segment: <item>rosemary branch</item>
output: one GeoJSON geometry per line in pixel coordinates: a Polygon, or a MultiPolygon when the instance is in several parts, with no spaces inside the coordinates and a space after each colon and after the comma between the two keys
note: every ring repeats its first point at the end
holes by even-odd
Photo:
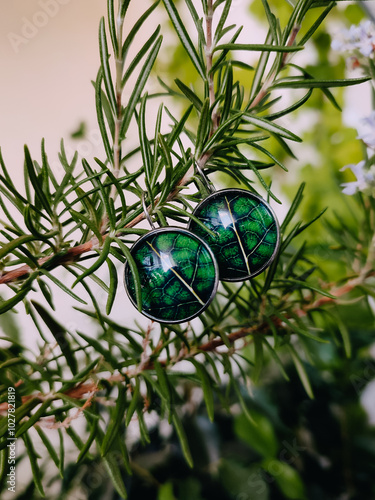
{"type": "MultiPolygon", "coordinates": [[[[326,304],[335,304],[339,298],[349,293],[358,286],[364,282],[362,276],[360,283],[358,278],[354,278],[341,287],[332,289],[330,293],[333,297],[323,297],[311,303],[307,303],[303,308],[294,311],[294,314],[300,317],[306,316],[310,310],[317,309],[326,304]]],[[[180,362],[203,352],[213,352],[219,347],[224,345],[222,338],[215,338],[205,343],[201,344],[190,351],[186,350],[179,352],[175,359],[172,358],[168,363],[164,360],[159,360],[159,363],[167,369],[177,365],[180,362]]],[[[246,327],[243,327],[227,335],[227,340],[229,344],[233,344],[237,341],[245,338],[251,335],[267,335],[271,334],[271,329],[270,324],[266,321],[246,327]]],[[[142,355],[140,364],[134,368],[123,373],[115,374],[105,379],[109,383],[113,383],[122,382],[139,375],[140,373],[154,369],[154,364],[152,360],[152,355],[146,357],[142,355]]],[[[92,380],[81,382],[64,393],[72,399],[83,399],[88,393],[92,399],[92,394],[100,391],[97,381],[92,380]]],[[[31,399],[36,399],[42,402],[48,397],[58,399],[58,393],[54,396],[50,394],[37,393],[30,395],[22,396],[22,403],[25,403],[31,399]]],[[[272,317],[271,319],[276,328],[281,328],[282,321],[276,317],[272,317]]],[[[0,412],[6,412],[7,408],[7,402],[0,404],[0,412]]],[[[375,270],[367,273],[366,278],[375,277],[375,270]]],[[[148,344],[148,336],[145,337],[144,347],[148,344]]]]}

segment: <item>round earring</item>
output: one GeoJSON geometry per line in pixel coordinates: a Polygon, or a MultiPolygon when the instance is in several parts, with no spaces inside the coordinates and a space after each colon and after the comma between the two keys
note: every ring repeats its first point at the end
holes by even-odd
{"type": "Polygon", "coordinates": [[[230,188],[216,191],[197,164],[197,170],[211,193],[208,197],[198,204],[193,213],[209,230],[216,234],[216,238],[192,219],[188,222],[188,229],[206,241],[215,255],[219,269],[219,280],[233,282],[247,280],[261,273],[271,264],[277,253],[280,243],[280,231],[277,219],[272,209],[266,201],[251,192],[242,189],[230,188]]]}
{"type": "MultiPolygon", "coordinates": [[[[213,252],[204,240],[186,229],[178,227],[155,227],[148,212],[143,195],[142,202],[145,215],[152,228],[150,232],[146,234],[136,241],[130,250],[132,256],[136,264],[141,284],[142,314],[155,321],[162,323],[179,323],[191,320],[203,312],[212,301],[216,293],[218,285],[218,267],[213,252]]],[[[133,305],[137,307],[134,277],[128,263],[125,264],[124,279],[126,291],[133,305]]]]}

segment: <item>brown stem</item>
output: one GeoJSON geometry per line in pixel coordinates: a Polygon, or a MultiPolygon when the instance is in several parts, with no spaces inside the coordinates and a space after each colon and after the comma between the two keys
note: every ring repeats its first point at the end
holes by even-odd
{"type": "MultiPolygon", "coordinates": [[[[330,303],[334,304],[338,298],[349,293],[356,287],[363,283],[363,279],[355,278],[344,285],[331,291],[332,297],[324,297],[313,302],[296,311],[295,314],[301,317],[306,315],[309,311],[330,303]]],[[[234,344],[238,340],[242,339],[250,335],[267,335],[270,331],[270,327],[269,323],[264,321],[263,323],[242,328],[228,335],[227,339],[230,344],[234,344]]],[[[196,347],[193,351],[181,351],[178,355],[168,366],[174,366],[179,362],[190,357],[195,356],[202,352],[210,352],[214,351],[219,347],[225,345],[221,338],[217,338],[196,347]]],[[[154,369],[154,364],[151,357],[143,357],[139,366],[127,371],[123,374],[119,374],[113,375],[106,380],[110,383],[121,382],[140,374],[140,372],[154,369]]],[[[90,394],[99,390],[96,382],[92,380],[88,382],[83,382],[65,392],[66,395],[75,399],[82,399],[86,394],[90,394]]],[[[44,401],[47,396],[41,393],[22,397],[22,404],[33,398],[44,401]]],[[[282,321],[275,317],[271,319],[276,328],[280,328],[282,321]]],[[[0,404],[0,412],[7,411],[7,402],[0,404]]],[[[372,271],[367,274],[366,278],[375,276],[375,271],[372,271]]],[[[162,366],[167,367],[166,361],[159,361],[162,366]]],[[[147,338],[145,345],[148,341],[147,338]]]]}
{"type": "MultiPolygon", "coordinates": [[[[332,303],[336,303],[337,299],[349,293],[357,287],[363,284],[364,279],[375,276],[375,271],[369,271],[365,277],[360,276],[350,281],[341,287],[333,289],[330,293],[333,297],[323,297],[311,303],[296,311],[295,313],[300,317],[306,316],[309,311],[320,308],[324,305],[332,303]]],[[[270,327],[267,322],[260,323],[262,324],[248,327],[244,327],[239,330],[228,335],[227,339],[231,345],[233,343],[237,340],[254,333],[261,334],[265,334],[269,332],[270,327]]],[[[202,351],[213,351],[218,347],[224,345],[223,339],[215,339],[199,346],[196,352],[194,351],[194,355],[202,351]]],[[[271,318],[276,328],[280,327],[282,321],[278,318],[271,318]]]]}
{"type": "MultiPolygon", "coordinates": [[[[267,94],[272,83],[279,72],[286,64],[288,60],[288,57],[291,57],[291,53],[287,52],[284,52],[282,58],[281,63],[279,68],[274,70],[266,79],[263,84],[258,94],[249,106],[249,110],[255,108],[262,100],[267,94]]],[[[287,46],[290,47],[294,44],[297,35],[300,29],[300,26],[296,26],[293,28],[287,43],[287,46]]]]}
{"type": "MultiPolygon", "coordinates": [[[[54,268],[72,263],[78,260],[82,255],[91,251],[98,247],[99,243],[97,238],[95,237],[89,241],[77,246],[69,248],[61,257],[54,262],[54,268]]],[[[35,270],[26,264],[11,271],[4,272],[0,277],[0,284],[7,284],[22,279],[35,270]]],[[[185,175],[176,185],[174,190],[172,190],[167,199],[167,202],[172,201],[177,197],[180,191],[180,188],[188,183],[195,171],[192,166],[185,175]]],[[[143,213],[136,217],[125,226],[127,228],[131,228],[139,224],[142,220],[146,219],[143,213]]],[[[205,153],[197,162],[202,169],[210,157],[210,153],[205,153]]],[[[41,266],[57,256],[55,255],[40,258],[38,261],[39,266],[41,266]]],[[[109,234],[103,234],[103,242],[108,235],[109,234]]],[[[157,205],[158,199],[155,200],[155,205],[157,205]]]]}
{"type": "MultiPolygon", "coordinates": [[[[287,46],[290,47],[293,45],[296,39],[297,35],[301,28],[300,24],[293,27],[293,28],[287,43],[287,46]]],[[[288,60],[292,55],[290,52],[284,52],[282,58],[280,69],[282,69],[286,64],[288,60]]]]}
{"type": "MultiPolygon", "coordinates": [[[[251,334],[258,333],[263,333],[269,330],[269,325],[265,322],[260,325],[256,325],[249,327],[244,327],[239,330],[228,335],[227,339],[230,344],[232,344],[238,340],[247,336],[251,334]]],[[[197,349],[197,353],[201,351],[209,352],[214,350],[218,347],[224,345],[224,341],[220,338],[214,339],[204,344],[200,345],[197,349]]]]}
{"type": "MultiPolygon", "coordinates": [[[[74,262],[83,254],[93,250],[94,248],[98,246],[98,241],[96,237],[89,241],[75,247],[70,248],[54,263],[54,267],[56,267],[74,262]]],[[[32,272],[34,269],[27,265],[23,265],[11,271],[5,272],[0,276],[0,284],[5,284],[13,282],[23,278],[32,272]]],[[[57,256],[55,254],[38,259],[38,265],[41,266],[57,256]]],[[[104,234],[103,239],[107,236],[104,234]]]]}
{"type": "MultiPolygon", "coordinates": [[[[207,68],[207,73],[209,81],[210,93],[210,103],[212,104],[215,100],[213,81],[213,76],[210,71],[212,67],[212,0],[208,0],[208,11],[206,19],[207,41],[206,40],[207,68]]],[[[54,263],[54,268],[63,265],[77,261],[82,255],[91,251],[99,244],[96,237],[89,241],[75,247],[69,248],[63,256],[54,263]]],[[[24,278],[34,270],[34,269],[27,265],[23,265],[16,269],[3,272],[0,277],[0,284],[7,284],[24,278]]],[[[121,159],[121,147],[119,138],[120,130],[120,122],[116,121],[114,148],[114,172],[118,175],[121,159]]],[[[121,53],[116,62],[116,83],[118,114],[121,118],[121,95],[122,55],[121,53]]],[[[194,172],[193,166],[176,185],[175,189],[169,195],[167,201],[171,201],[177,197],[180,191],[179,188],[185,185],[189,182],[194,172]]],[[[251,104],[249,109],[254,108],[262,99],[267,94],[269,86],[276,75],[271,75],[264,83],[259,93],[251,104]]],[[[137,225],[145,218],[144,214],[140,214],[124,227],[131,228],[137,225]]],[[[198,160],[199,167],[203,168],[212,154],[206,152],[198,160]]],[[[292,32],[287,46],[291,46],[294,42],[300,27],[295,27],[292,32]]],[[[41,266],[56,256],[54,255],[38,259],[39,266],[41,266]]],[[[218,125],[218,117],[213,111],[212,120],[213,131],[218,125]]],[[[103,221],[101,226],[104,240],[108,234],[105,234],[106,222],[103,221]]],[[[118,29],[122,29],[122,24],[119,23],[118,29]]],[[[285,58],[283,58],[283,64],[285,64],[285,58]]],[[[156,205],[158,200],[154,200],[156,205]]]]}

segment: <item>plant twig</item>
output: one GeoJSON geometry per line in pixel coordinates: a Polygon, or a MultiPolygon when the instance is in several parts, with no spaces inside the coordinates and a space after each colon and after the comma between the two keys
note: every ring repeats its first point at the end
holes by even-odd
{"type": "MultiPolygon", "coordinates": [[[[117,107],[116,112],[115,126],[114,143],[114,159],[113,172],[116,177],[118,177],[121,163],[121,145],[120,134],[122,119],[122,96],[123,88],[122,83],[123,65],[122,42],[122,37],[124,18],[120,15],[121,3],[119,1],[119,11],[117,21],[117,30],[118,50],[116,56],[116,86],[115,90],[116,94],[116,103],[117,107]]],[[[112,189],[112,196],[115,197],[116,188],[113,184],[112,189]]]]}
{"type": "MultiPolygon", "coordinates": [[[[115,89],[116,105],[114,125],[115,125],[114,131],[113,152],[113,175],[117,178],[120,172],[121,160],[121,140],[120,135],[122,120],[122,95],[123,91],[122,78],[124,66],[122,50],[123,28],[124,18],[121,14],[121,2],[119,2],[118,11],[116,31],[118,47],[115,59],[115,74],[116,78],[115,89]]],[[[100,230],[101,234],[105,234],[108,228],[108,217],[106,214],[102,221],[100,230]]],[[[111,188],[111,192],[110,196],[114,201],[117,196],[117,189],[114,183],[111,188]]]]}
{"type": "MultiPolygon", "coordinates": [[[[337,299],[349,293],[364,282],[364,277],[358,277],[351,280],[343,286],[330,291],[332,297],[323,297],[311,303],[307,303],[304,307],[295,311],[295,314],[300,317],[306,316],[309,311],[319,308],[324,305],[336,303],[337,299]]],[[[181,350],[177,357],[173,361],[167,365],[166,361],[160,360],[159,363],[166,368],[172,366],[190,357],[195,356],[202,352],[213,352],[219,347],[224,345],[224,341],[220,338],[216,338],[198,346],[191,351],[181,350]]],[[[243,339],[251,335],[267,335],[270,331],[270,326],[268,322],[264,322],[246,327],[241,328],[227,335],[227,340],[230,344],[234,344],[238,340],[243,339]]],[[[136,369],[128,370],[124,373],[113,375],[106,379],[108,383],[122,382],[140,374],[140,372],[154,369],[154,364],[151,358],[143,353],[141,363],[136,369]]],[[[91,401],[93,393],[100,391],[97,381],[91,380],[90,381],[82,382],[66,391],[65,394],[71,398],[76,399],[83,399],[88,393],[91,401]]],[[[22,403],[26,403],[31,399],[45,400],[46,395],[41,393],[30,395],[22,396],[22,403]]],[[[276,317],[271,318],[276,328],[282,327],[282,321],[276,317]]],[[[8,403],[2,403],[0,406],[0,413],[6,412],[8,407],[8,403]]],[[[375,271],[372,270],[366,274],[366,279],[375,276],[375,271]]],[[[146,350],[150,330],[144,344],[146,350]]],[[[50,393],[47,397],[51,397],[50,393]]]]}
{"type": "Polygon", "coordinates": [[[212,108],[212,112],[211,116],[212,120],[212,128],[211,133],[214,133],[218,127],[219,123],[219,117],[217,113],[216,107],[213,108],[215,101],[214,78],[212,71],[213,61],[213,39],[212,35],[213,21],[213,4],[212,0],[207,0],[207,13],[205,17],[206,23],[206,48],[205,46],[206,62],[207,78],[208,82],[210,107],[212,108]]]}
{"type": "MultiPolygon", "coordinates": [[[[289,52],[284,52],[282,56],[281,62],[279,68],[275,68],[268,76],[264,82],[259,92],[249,106],[249,110],[255,108],[262,100],[266,96],[268,92],[270,87],[275,79],[278,73],[284,68],[288,61],[288,57],[292,57],[293,54],[289,52]]],[[[293,28],[287,43],[287,47],[291,47],[294,43],[296,39],[298,33],[301,27],[297,25],[293,28]]]]}

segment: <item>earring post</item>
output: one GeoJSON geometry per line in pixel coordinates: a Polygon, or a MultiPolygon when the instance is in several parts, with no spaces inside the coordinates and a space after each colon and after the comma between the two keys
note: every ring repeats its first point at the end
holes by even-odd
{"type": "Polygon", "coordinates": [[[153,230],[156,229],[156,228],[151,218],[148,208],[146,204],[146,194],[144,191],[142,194],[142,198],[141,198],[143,210],[146,218],[148,222],[153,230]]]}
{"type": "Polygon", "coordinates": [[[196,161],[195,163],[195,168],[198,173],[202,179],[206,187],[211,194],[212,194],[216,192],[216,190],[213,184],[204,173],[203,171],[200,167],[196,161]]]}

